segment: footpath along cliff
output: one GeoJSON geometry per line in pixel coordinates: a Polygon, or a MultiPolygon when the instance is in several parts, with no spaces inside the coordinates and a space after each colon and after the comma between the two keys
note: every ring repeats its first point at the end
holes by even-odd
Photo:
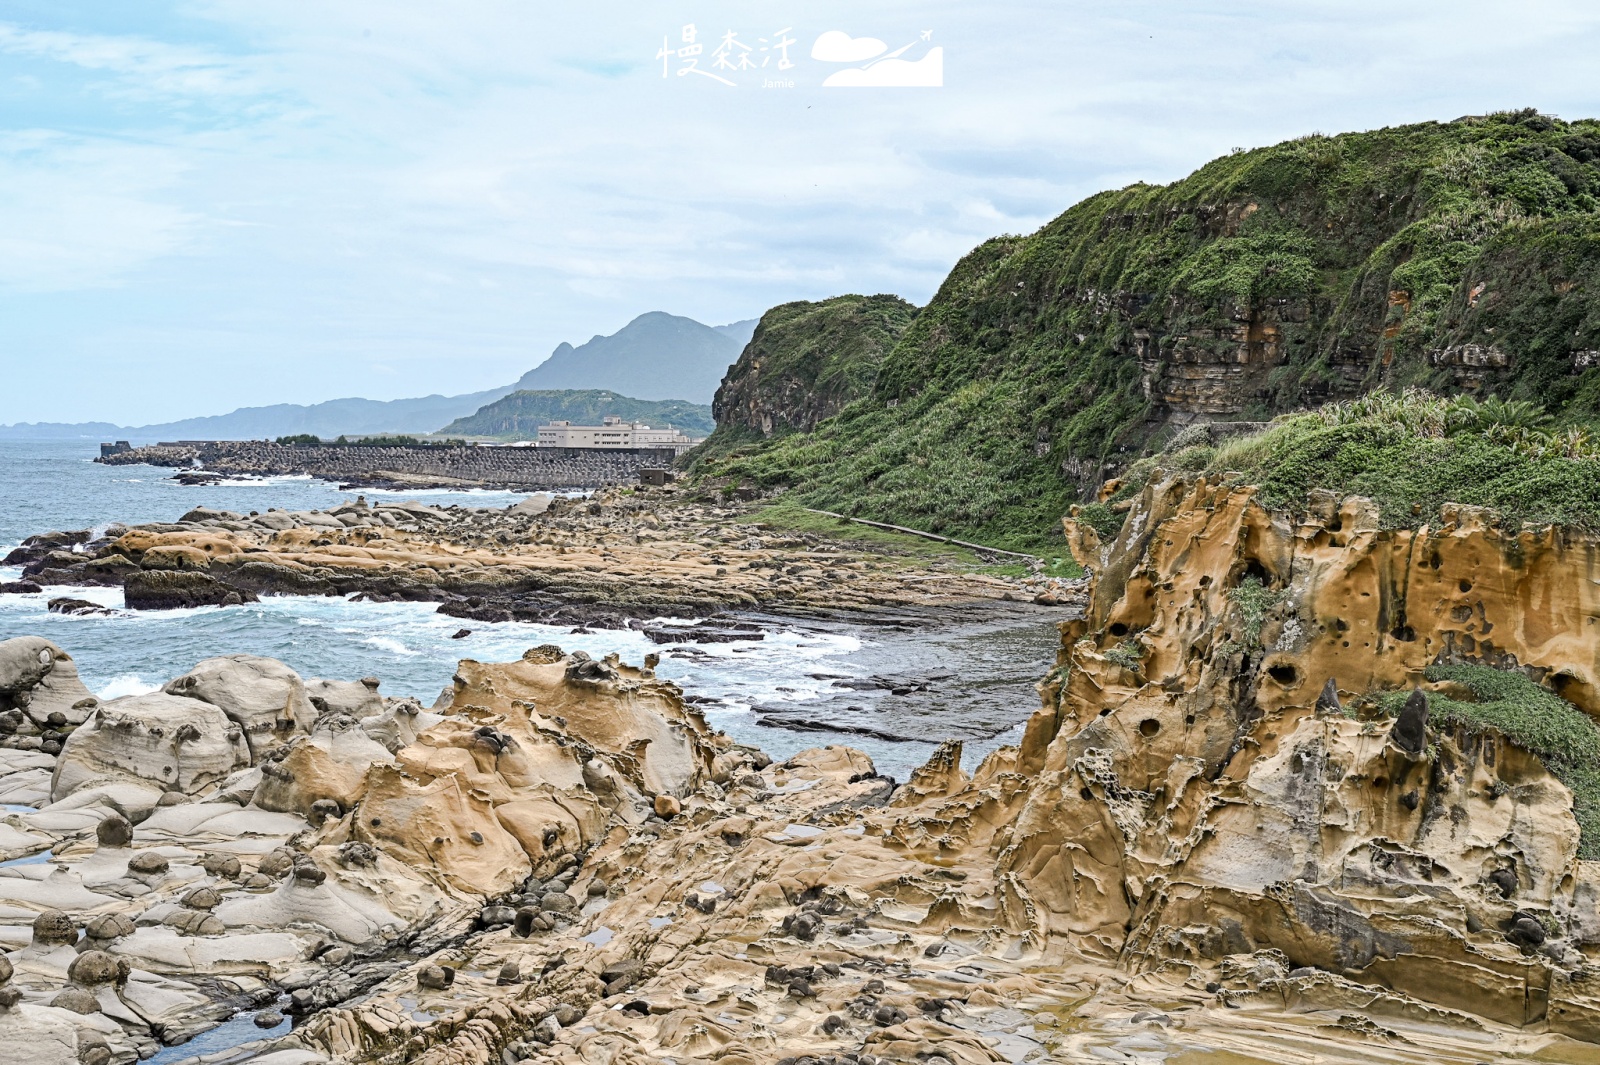
{"type": "Polygon", "coordinates": [[[27,1059],[105,1065],[286,990],[296,1026],[243,1053],[281,1065],[323,1060],[488,1065],[493,1062],[968,1063],[1227,1052],[1253,1060],[1475,1062],[1492,1053],[1569,1058],[1600,1036],[1600,865],[1595,865],[1600,696],[1600,539],[1549,525],[1508,527],[1483,510],[1450,507],[1426,527],[1387,529],[1369,500],[1321,493],[1297,510],[1269,506],[1237,479],[1156,472],[1129,501],[1115,537],[1069,519],[1069,541],[1093,575],[1086,615],[1069,623],[1023,741],[966,772],[953,742],[898,788],[857,751],[830,746],[775,763],[711,730],[652,669],[537,647],[513,664],[466,663],[433,709],[379,696],[377,682],[307,681],[265,658],[211,659],[154,694],[97,703],[60,649],[33,639],[0,644],[7,739],[0,794],[38,810],[5,815],[8,854],[51,852],[48,861],[0,870],[0,938],[13,946],[0,995],[0,1046],[46,1047],[27,1059]]]}

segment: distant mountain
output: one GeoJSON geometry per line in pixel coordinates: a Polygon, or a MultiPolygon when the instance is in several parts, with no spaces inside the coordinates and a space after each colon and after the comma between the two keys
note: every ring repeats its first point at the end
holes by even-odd
{"type": "Polygon", "coordinates": [[[610,390],[621,398],[638,397],[632,402],[674,400],[708,407],[723,375],[749,341],[759,320],[751,319],[714,327],[663,312],[650,312],[639,316],[612,336],[597,336],[577,347],[562,342],[547,360],[524,375],[516,384],[469,394],[380,401],[354,398],[332,400],[312,405],[281,404],[237,409],[230,413],[134,427],[101,422],[0,424],[0,440],[127,440],[137,443],[176,439],[257,439],[305,433],[332,438],[342,434],[429,433],[515,391],[610,390]]]}
{"type": "Polygon", "coordinates": [[[741,349],[749,343],[761,319],[758,317],[718,326],[711,327],[716,331],[735,340],[741,349]]]}
{"type": "Polygon", "coordinates": [[[621,395],[609,390],[543,390],[514,392],[485,406],[474,414],[452,422],[440,431],[448,435],[483,436],[522,440],[536,438],[537,427],[554,420],[566,420],[579,424],[598,424],[603,417],[612,415],[631,421],[641,421],[658,428],[673,427],[690,436],[699,437],[711,433],[713,425],[711,407],[678,400],[644,401],[621,395]]]}
{"type": "Polygon", "coordinates": [[[754,329],[753,320],[718,327],[709,327],[691,319],[662,312],[649,312],[634,319],[615,334],[595,337],[580,346],[561,343],[547,360],[523,376],[515,386],[518,391],[609,389],[624,395],[650,400],[678,399],[708,406],[727,369],[736,360],[754,329]]]}
{"type": "Polygon", "coordinates": [[[26,423],[0,427],[0,440],[103,440],[126,439],[136,443],[178,439],[258,439],[302,433],[333,437],[341,434],[430,433],[447,421],[469,414],[512,391],[511,385],[480,392],[448,397],[439,395],[390,401],[376,401],[358,398],[337,399],[307,406],[290,404],[243,408],[224,415],[208,416],[135,427],[124,427],[102,422],[78,423],[26,423]]]}

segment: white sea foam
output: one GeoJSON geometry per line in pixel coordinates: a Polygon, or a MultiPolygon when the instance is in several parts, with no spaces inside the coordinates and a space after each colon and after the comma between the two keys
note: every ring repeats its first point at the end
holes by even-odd
{"type": "Polygon", "coordinates": [[[161,684],[147,682],[144,678],[136,674],[124,674],[115,677],[96,693],[101,700],[109,700],[121,697],[147,694],[160,690],[161,684]]]}
{"type": "Polygon", "coordinates": [[[369,637],[361,641],[366,644],[391,653],[411,657],[422,653],[407,647],[399,641],[388,637],[369,637]]]}

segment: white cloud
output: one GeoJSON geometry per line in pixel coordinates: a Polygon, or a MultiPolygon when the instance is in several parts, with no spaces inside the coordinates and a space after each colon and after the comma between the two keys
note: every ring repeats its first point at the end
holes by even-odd
{"type": "Polygon", "coordinates": [[[184,167],[172,152],[151,146],[98,141],[39,130],[0,136],[0,184],[7,192],[0,199],[0,285],[31,292],[75,290],[117,283],[131,269],[183,247],[191,237],[198,217],[161,199],[184,167]]]}
{"type": "Polygon", "coordinates": [[[195,48],[175,46],[142,38],[26,29],[11,23],[0,23],[0,52],[49,60],[90,70],[123,76],[130,85],[148,92],[175,95],[251,94],[262,90],[262,83],[242,70],[240,60],[195,48]]]}
{"type": "Polygon", "coordinates": [[[821,34],[813,44],[810,54],[813,59],[828,62],[860,62],[877,57],[887,50],[887,45],[879,39],[867,37],[853,38],[845,31],[831,30],[821,34]]]}

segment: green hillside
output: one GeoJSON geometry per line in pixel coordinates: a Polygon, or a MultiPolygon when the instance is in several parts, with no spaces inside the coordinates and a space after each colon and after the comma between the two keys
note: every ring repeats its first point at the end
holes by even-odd
{"type": "Polygon", "coordinates": [[[1600,121],[1565,122],[1525,111],[1335,136],[1316,135],[1218,159],[1171,186],[1138,185],[1089,197],[1032,235],[991,239],[963,259],[883,361],[870,393],[810,432],[756,443],[702,465],[720,481],[789,487],[798,502],[1003,545],[1040,546],[1056,542],[1059,516],[1110,476],[1197,420],[1256,420],[1385,387],[1424,386],[1438,393],[1537,399],[1564,423],[1600,416],[1600,121]]]}
{"type": "Polygon", "coordinates": [[[439,430],[439,435],[488,437],[511,440],[534,438],[539,425],[558,420],[570,421],[576,424],[598,424],[604,416],[613,415],[629,421],[641,421],[656,427],[672,426],[691,436],[702,436],[711,432],[713,425],[710,407],[679,400],[648,401],[630,398],[608,390],[526,390],[514,392],[439,430]]]}
{"type": "Polygon", "coordinates": [[[870,393],[883,360],[918,313],[915,306],[894,295],[845,295],[818,302],[798,301],[774,307],[762,316],[751,340],[724,377],[712,406],[718,428],[690,459],[691,468],[744,444],[811,429],[850,403],[870,393]]]}

